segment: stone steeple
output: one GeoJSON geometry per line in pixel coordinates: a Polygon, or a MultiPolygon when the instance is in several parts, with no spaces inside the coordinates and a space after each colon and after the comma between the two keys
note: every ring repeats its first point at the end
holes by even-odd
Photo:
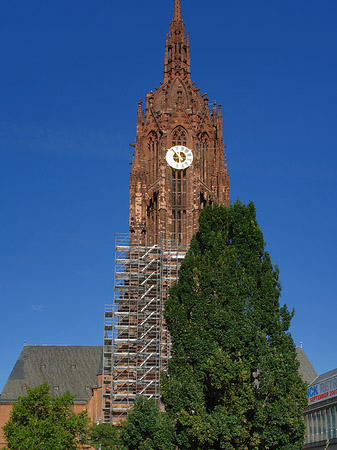
{"type": "Polygon", "coordinates": [[[164,71],[164,79],[160,85],[146,95],[145,112],[141,103],[138,104],[137,125],[137,132],[130,184],[130,213],[129,220],[130,238],[148,245],[158,244],[162,241],[174,241],[184,248],[188,245],[194,232],[198,230],[198,218],[201,211],[206,204],[220,203],[228,205],[229,197],[229,181],[224,150],[221,108],[219,102],[210,108],[207,94],[200,95],[198,88],[191,82],[190,71],[190,56],[189,41],[182,18],[180,0],[174,0],[173,17],[166,37],[164,71]],[[184,146],[193,154],[193,161],[189,166],[179,169],[170,166],[166,160],[167,150],[177,146],[184,146]]]}

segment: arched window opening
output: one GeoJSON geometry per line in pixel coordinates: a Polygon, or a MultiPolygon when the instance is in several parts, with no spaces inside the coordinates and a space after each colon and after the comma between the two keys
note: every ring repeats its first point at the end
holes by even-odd
{"type": "Polygon", "coordinates": [[[206,201],[205,196],[203,192],[200,192],[200,210],[203,210],[204,208],[207,204],[207,199],[206,201]]]}
{"type": "Polygon", "coordinates": [[[154,183],[157,179],[158,173],[158,148],[159,146],[157,134],[153,131],[149,134],[148,141],[148,152],[149,170],[149,174],[150,184],[154,183]]]}
{"type": "MultiPolygon", "coordinates": [[[[173,130],[172,137],[172,146],[179,145],[187,146],[187,135],[186,131],[183,127],[179,126],[173,130]]],[[[182,93],[182,91],[178,91],[181,93],[182,93]]]]}
{"type": "Polygon", "coordinates": [[[158,213],[158,192],[154,192],[153,196],[149,199],[147,206],[147,221],[148,225],[147,227],[148,231],[148,235],[147,237],[148,241],[148,245],[152,245],[156,242],[158,242],[159,226],[158,222],[159,218],[158,213]]]}
{"type": "Polygon", "coordinates": [[[173,241],[179,245],[183,244],[185,233],[186,235],[186,194],[187,196],[186,187],[186,170],[172,170],[171,200],[172,206],[172,237],[173,241]]]}
{"type": "MultiPolygon", "coordinates": [[[[172,238],[175,243],[179,245],[185,245],[186,227],[186,218],[187,196],[187,169],[183,170],[171,170],[172,177],[171,190],[172,218],[172,238]]],[[[179,126],[172,131],[172,146],[179,145],[187,146],[187,132],[183,127],[179,126]]]]}

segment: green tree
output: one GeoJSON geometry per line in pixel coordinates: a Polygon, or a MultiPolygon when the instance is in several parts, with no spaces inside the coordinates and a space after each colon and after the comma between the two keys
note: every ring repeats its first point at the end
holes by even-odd
{"type": "Polygon", "coordinates": [[[93,446],[97,449],[102,450],[113,450],[118,449],[118,428],[110,423],[104,423],[100,424],[93,424],[89,431],[89,439],[88,443],[93,446]]]}
{"type": "Polygon", "coordinates": [[[126,421],[122,426],[120,436],[120,450],[175,450],[174,439],[174,426],[173,422],[165,412],[161,412],[153,401],[140,396],[138,396],[135,402],[134,407],[130,412],[126,421]]]}
{"type": "Polygon", "coordinates": [[[237,202],[228,208],[221,206],[207,207],[200,216],[198,233],[193,237],[189,250],[181,266],[179,280],[171,289],[165,308],[165,316],[173,342],[173,355],[169,363],[168,375],[163,384],[163,398],[166,410],[175,421],[179,449],[207,450],[214,449],[237,450],[298,450],[302,448],[304,432],[303,409],[306,405],[306,388],[299,375],[295,346],[288,330],[293,313],[289,312],[286,305],[280,307],[279,301],[280,293],[279,272],[277,266],[272,264],[269,255],[264,248],[265,244],[261,230],[256,220],[255,206],[252,202],[247,205],[237,202]]]}
{"type": "Polygon", "coordinates": [[[7,441],[8,448],[12,450],[75,450],[83,448],[83,444],[86,439],[87,428],[89,421],[85,411],[78,414],[72,413],[72,408],[74,397],[68,392],[61,396],[51,397],[47,383],[45,383],[35,389],[27,388],[27,395],[18,398],[18,402],[13,404],[13,408],[9,420],[3,428],[5,437],[7,441]]]}

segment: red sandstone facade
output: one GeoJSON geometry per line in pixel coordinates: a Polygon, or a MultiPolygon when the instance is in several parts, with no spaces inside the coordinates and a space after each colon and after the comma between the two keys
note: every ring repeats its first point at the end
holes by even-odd
{"type": "Polygon", "coordinates": [[[189,243],[193,234],[197,231],[199,214],[206,204],[220,203],[228,205],[229,197],[229,182],[224,151],[222,115],[220,104],[209,108],[207,94],[201,95],[198,90],[191,81],[189,41],[181,15],[180,0],[175,0],[173,17],[166,40],[164,70],[164,79],[160,86],[146,95],[145,116],[140,101],[138,105],[137,132],[130,185],[130,199],[129,222],[130,237],[140,237],[142,242],[148,245],[160,244],[160,239],[170,240],[183,247],[189,243]],[[193,163],[185,169],[177,170],[169,166],[166,160],[167,149],[181,145],[187,147],[193,153],[193,163]]]}

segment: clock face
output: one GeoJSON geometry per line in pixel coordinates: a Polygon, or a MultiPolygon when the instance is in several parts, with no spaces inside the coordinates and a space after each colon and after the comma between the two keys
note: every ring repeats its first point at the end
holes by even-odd
{"type": "Polygon", "coordinates": [[[193,161],[193,154],[191,150],[186,147],[182,146],[174,146],[168,150],[166,154],[166,160],[169,165],[176,170],[180,170],[185,169],[191,165],[193,161]]]}

